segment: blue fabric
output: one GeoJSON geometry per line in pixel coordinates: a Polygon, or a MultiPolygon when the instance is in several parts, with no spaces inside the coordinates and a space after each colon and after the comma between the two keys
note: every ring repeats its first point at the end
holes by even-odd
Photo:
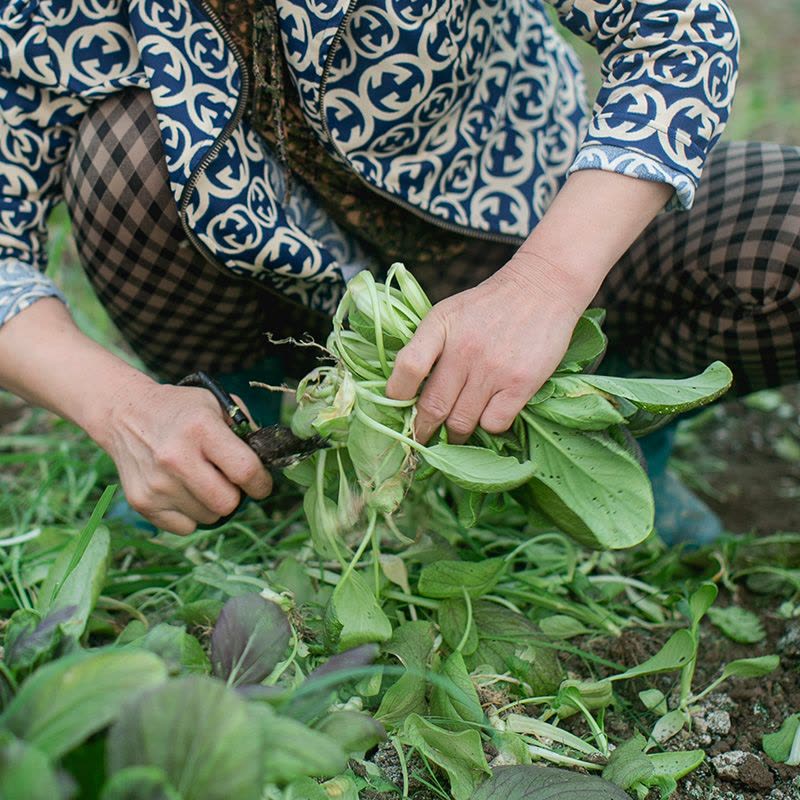
{"type": "MultiPolygon", "coordinates": [[[[725,0],[549,0],[565,26],[596,48],[603,60],[603,85],[590,114],[577,57],[552,26],[543,0],[477,0],[473,2],[390,0],[278,0],[279,23],[291,78],[298,89],[304,112],[324,147],[373,187],[439,223],[520,242],[537,225],[571,169],[602,169],[674,186],[674,204],[689,207],[707,155],[726,125],[736,80],[739,41],[737,26],[725,0]]],[[[143,0],[14,0],[0,4],[0,293],[8,293],[8,271],[45,268],[48,212],[61,197],[61,172],[79,123],[89,105],[133,85],[151,91],[157,109],[170,185],[184,225],[210,255],[234,273],[255,278],[312,309],[332,313],[344,288],[344,272],[365,261],[356,241],[317,210],[309,191],[300,191],[284,202],[284,177],[274,157],[243,115],[246,76],[217,19],[195,0],[154,3],[143,0]]],[[[6,301],[6,320],[28,303],[6,301]]]]}

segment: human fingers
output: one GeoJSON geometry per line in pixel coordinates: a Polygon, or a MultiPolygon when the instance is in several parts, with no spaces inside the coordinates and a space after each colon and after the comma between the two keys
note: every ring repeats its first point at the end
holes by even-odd
{"type": "Polygon", "coordinates": [[[163,510],[154,513],[146,518],[157,527],[168,532],[183,536],[193,533],[197,528],[197,521],[177,511],[163,510]]]}
{"type": "Polygon", "coordinates": [[[205,457],[219,470],[229,483],[241,488],[252,498],[259,500],[268,496],[272,490],[272,478],[253,450],[227,428],[215,428],[208,430],[201,443],[201,449],[205,457]]]}
{"type": "Polygon", "coordinates": [[[411,340],[397,353],[394,366],[386,387],[386,393],[389,398],[400,400],[410,400],[416,396],[422,383],[429,374],[443,350],[446,337],[444,326],[435,310],[423,319],[411,340]]]}
{"type": "Polygon", "coordinates": [[[502,390],[494,394],[486,405],[480,417],[479,423],[481,428],[492,434],[501,434],[509,429],[517,416],[534,393],[538,387],[530,389],[523,389],[519,384],[502,390]]]}
{"type": "Polygon", "coordinates": [[[455,444],[464,444],[470,437],[478,425],[483,412],[492,396],[492,392],[484,381],[472,374],[468,378],[449,414],[445,423],[448,434],[448,442],[455,444]]]}
{"type": "Polygon", "coordinates": [[[446,353],[440,358],[428,379],[416,404],[415,435],[418,441],[425,444],[437,429],[447,420],[464,386],[467,376],[466,365],[451,354],[446,353]]]}
{"type": "Polygon", "coordinates": [[[210,509],[193,495],[179,479],[159,474],[133,484],[123,484],[128,502],[133,509],[158,526],[175,533],[184,534],[191,533],[198,523],[211,524],[225,514],[210,509]],[[176,522],[178,527],[171,527],[176,522]]]}

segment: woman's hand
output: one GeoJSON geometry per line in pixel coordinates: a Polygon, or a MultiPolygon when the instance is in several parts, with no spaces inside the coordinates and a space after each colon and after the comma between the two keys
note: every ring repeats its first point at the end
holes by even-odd
{"type": "Polygon", "coordinates": [[[506,430],[522,407],[555,370],[565,352],[578,317],[588,307],[608,272],[674,192],[671,186],[600,170],[581,170],[571,175],[529,238],[508,264],[479,286],[439,302],[423,320],[411,341],[400,351],[386,393],[396,399],[412,399],[428,378],[417,405],[416,436],[424,443],[442,423],[446,425],[450,442],[464,443],[478,424],[492,434],[506,430]]]}
{"type": "Polygon", "coordinates": [[[241,489],[255,499],[264,499],[272,490],[272,479],[251,448],[233,433],[216,400],[204,389],[154,384],[133,389],[115,403],[101,444],[115,461],[126,497],[132,507],[159,527],[181,535],[191,533],[199,523],[210,524],[235,510],[241,499],[241,489]]]}
{"type": "Polygon", "coordinates": [[[179,534],[190,534],[199,523],[212,523],[236,509],[242,491],[259,500],[271,493],[271,478],[252,449],[233,433],[216,399],[205,389],[161,385],[93,342],[76,327],[64,305],[55,298],[43,298],[18,314],[0,328],[0,384],[32,403],[51,410],[81,426],[115,461],[129,504],[161,528],[179,534]]]}
{"type": "Polygon", "coordinates": [[[411,399],[417,394],[423,379],[427,380],[417,404],[415,434],[419,441],[426,443],[440,425],[445,424],[450,443],[463,444],[478,425],[490,433],[500,433],[508,429],[523,406],[556,369],[568,346],[572,332],[583,309],[574,299],[574,289],[567,284],[567,277],[551,265],[519,254],[482,284],[439,302],[423,320],[411,341],[398,354],[393,372],[387,385],[387,395],[397,399],[411,399]]]}

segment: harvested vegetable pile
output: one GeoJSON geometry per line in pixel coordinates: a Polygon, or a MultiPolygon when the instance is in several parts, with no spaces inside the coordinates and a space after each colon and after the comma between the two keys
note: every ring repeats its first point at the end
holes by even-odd
{"type": "Polygon", "coordinates": [[[332,448],[286,473],[306,489],[306,510],[318,550],[327,556],[342,558],[332,532],[354,522],[353,512],[365,507],[373,528],[376,515],[392,513],[400,503],[416,461],[425,463],[421,478],[437,471],[468,493],[463,500],[473,518],[488,494],[513,491],[514,498],[540,521],[565,532],[589,548],[622,549],[641,543],[652,531],[654,512],[652,491],[633,438],[654,430],[674,416],[718,398],[730,387],[732,374],[722,362],[715,362],[700,376],[682,380],[606,377],[589,372],[605,352],[606,338],[601,330],[602,310],[589,310],[580,318],[565,356],[555,373],[526,405],[506,435],[492,435],[479,428],[466,445],[447,445],[443,431],[440,442],[426,447],[412,438],[415,402],[388,399],[384,392],[398,351],[407,344],[431,306],[421,287],[401,263],[391,266],[385,284],[376,284],[371,274],[364,270],[351,281],[335,317],[327,348],[337,363],[317,369],[300,382],[292,428],[303,439],[318,434],[328,439],[332,448]]]}

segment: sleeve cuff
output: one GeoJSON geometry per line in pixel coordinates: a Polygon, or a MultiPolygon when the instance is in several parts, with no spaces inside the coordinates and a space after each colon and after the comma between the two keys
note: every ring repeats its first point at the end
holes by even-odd
{"type": "Polygon", "coordinates": [[[676,190],[664,210],[689,210],[693,205],[696,188],[694,180],[685,174],[658,161],[652,157],[633,150],[610,145],[589,144],[582,147],[567,174],[584,169],[596,169],[614,172],[639,179],[670,184],[676,190]]]}
{"type": "Polygon", "coordinates": [[[66,304],[66,298],[54,283],[30,264],[13,259],[0,259],[0,327],[12,318],[38,300],[47,297],[56,297],[66,304]]]}

